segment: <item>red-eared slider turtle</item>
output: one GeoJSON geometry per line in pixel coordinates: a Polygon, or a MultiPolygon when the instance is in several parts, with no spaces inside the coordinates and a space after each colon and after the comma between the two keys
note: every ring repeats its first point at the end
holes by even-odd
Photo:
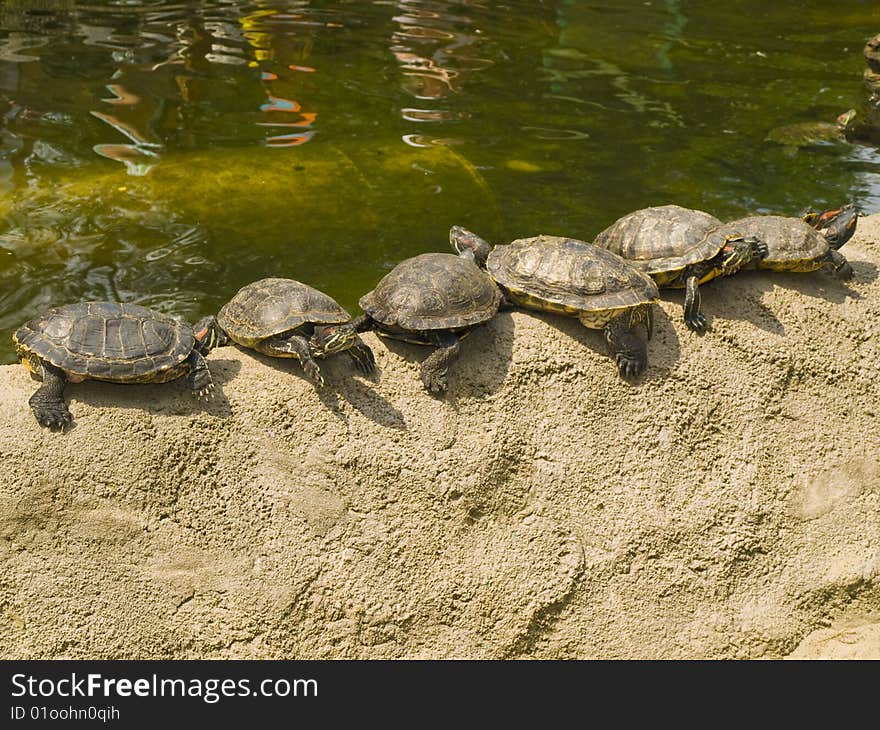
{"type": "Polygon", "coordinates": [[[209,396],[214,386],[204,357],[216,345],[226,340],[213,317],[206,317],[193,326],[138,305],[99,301],[73,304],[52,309],[22,325],[12,336],[19,358],[42,384],[30,399],[29,403],[39,424],[53,429],[63,429],[70,424],[72,417],[63,398],[64,383],[97,380],[120,383],[163,383],[188,374],[190,388],[199,396],[209,396]]]}
{"type": "Polygon", "coordinates": [[[838,116],[834,123],[824,122],[804,122],[776,127],[768,132],[764,141],[778,144],[783,146],[793,153],[799,148],[835,144],[847,141],[848,131],[853,125],[858,115],[855,109],[850,109],[838,116]]]}
{"type": "Polygon", "coordinates": [[[476,251],[476,262],[470,252],[461,256],[443,253],[427,253],[402,261],[379,282],[374,290],[363,296],[359,303],[366,314],[356,321],[358,330],[375,329],[379,335],[417,344],[437,347],[421,364],[421,378],[426,389],[433,393],[442,393],[448,388],[447,371],[459,354],[459,341],[473,327],[489,320],[496,314],[502,297],[498,288],[477,264],[484,262],[489,248],[487,244],[484,250],[476,251]]]}
{"type": "Polygon", "coordinates": [[[244,286],[218,313],[218,322],[223,331],[237,344],[273,357],[298,359],[309,379],[321,386],[324,382],[315,358],[322,358],[345,351],[363,373],[373,372],[375,361],[372,351],[357,335],[349,314],[331,297],[299,281],[282,278],[266,278],[244,286]]]}
{"type": "Polygon", "coordinates": [[[838,277],[844,279],[852,276],[852,270],[845,257],[829,245],[829,241],[822,233],[800,218],[769,215],[761,215],[741,218],[731,222],[721,229],[722,234],[726,229],[745,235],[758,237],[769,247],[767,256],[744,265],[742,269],[757,269],[788,272],[810,272],[828,266],[834,269],[838,277]]]}
{"type": "Polygon", "coordinates": [[[718,277],[732,274],[750,260],[766,255],[766,246],[757,238],[747,238],[734,231],[718,232],[722,222],[707,213],[674,205],[665,205],[642,209],[626,215],[598,234],[594,243],[619,255],[636,268],[652,277],[659,287],[685,288],[684,316],[687,327],[698,332],[706,329],[706,319],[702,312],[699,285],[718,277]]]}
{"type": "MultiPolygon", "coordinates": [[[[653,326],[651,305],[659,298],[657,287],[650,277],[640,272],[614,253],[579,240],[554,236],[541,235],[494,247],[486,260],[487,271],[502,289],[509,302],[526,308],[577,317],[587,328],[603,330],[621,376],[636,376],[647,366],[647,345],[637,332],[642,324],[650,340],[653,326]]],[[[466,229],[454,225],[450,232],[450,243],[459,251],[476,251],[489,249],[489,244],[466,229]]]]}

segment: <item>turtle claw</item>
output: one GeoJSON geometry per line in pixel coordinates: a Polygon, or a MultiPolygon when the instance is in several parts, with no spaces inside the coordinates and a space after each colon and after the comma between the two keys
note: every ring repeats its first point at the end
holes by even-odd
{"type": "Polygon", "coordinates": [[[303,363],[303,368],[306,375],[310,381],[318,387],[325,387],[325,381],[316,362],[314,360],[310,360],[303,363]]]}
{"type": "Polygon", "coordinates": [[[638,376],[644,369],[646,364],[639,359],[630,356],[624,353],[616,353],[615,360],[619,373],[621,377],[630,378],[638,376]]]}
{"type": "Polygon", "coordinates": [[[753,257],[757,259],[762,259],[766,258],[769,254],[769,249],[768,244],[762,241],[753,245],[753,257]]]}
{"type": "Polygon", "coordinates": [[[706,331],[707,327],[707,321],[705,316],[700,312],[690,317],[685,317],[685,323],[689,329],[695,332],[702,333],[706,331]]]}
{"type": "Polygon", "coordinates": [[[57,406],[46,406],[34,411],[37,422],[43,427],[48,428],[53,431],[65,431],[70,425],[72,421],[72,415],[63,403],[57,406]]]}
{"type": "Polygon", "coordinates": [[[197,391],[196,392],[197,397],[201,400],[208,402],[214,399],[214,393],[215,387],[213,383],[209,383],[209,384],[202,388],[197,391]]]}

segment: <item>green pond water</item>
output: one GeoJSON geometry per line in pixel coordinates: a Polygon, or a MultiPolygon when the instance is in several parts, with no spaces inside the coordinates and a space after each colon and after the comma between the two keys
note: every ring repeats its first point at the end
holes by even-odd
{"type": "Polygon", "coordinates": [[[216,310],[244,283],[266,276],[296,277],[328,292],[354,313],[360,296],[402,257],[447,248],[448,226],[460,223],[499,242],[540,232],[588,239],[622,214],[638,207],[674,202],[730,218],[749,212],[797,213],[807,207],[855,202],[865,213],[880,210],[880,154],[870,145],[829,144],[793,151],[763,140],[772,127],[801,121],[828,121],[864,101],[862,45],[880,29],[877,0],[686,2],[682,1],[386,0],[239,2],[5,0],[0,12],[0,362],[14,362],[10,334],[19,324],[47,307],[88,298],[142,303],[191,320],[216,310]]]}

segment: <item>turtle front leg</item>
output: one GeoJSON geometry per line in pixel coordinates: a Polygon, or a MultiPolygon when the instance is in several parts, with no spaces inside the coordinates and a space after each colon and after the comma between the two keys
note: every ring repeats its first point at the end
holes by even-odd
{"type": "Polygon", "coordinates": [[[835,250],[830,249],[823,259],[832,267],[835,272],[836,276],[842,280],[850,279],[854,274],[853,270],[847,259],[842,254],[835,250]]]}
{"type": "Polygon", "coordinates": [[[198,350],[194,349],[190,354],[187,360],[189,367],[188,385],[194,394],[201,398],[209,399],[213,397],[214,384],[205,358],[198,350]]]}
{"type": "MultiPolygon", "coordinates": [[[[767,243],[755,237],[748,237],[745,241],[749,246],[750,257],[748,261],[758,261],[766,258],[769,254],[769,247],[767,243]]],[[[738,268],[740,268],[748,262],[743,262],[738,268]]]]}
{"type": "Polygon", "coordinates": [[[369,374],[373,372],[375,368],[375,358],[371,348],[359,337],[357,337],[354,344],[346,352],[352,359],[359,370],[365,374],[369,374]]]}
{"type": "Polygon", "coordinates": [[[644,321],[645,327],[650,336],[652,329],[652,313],[649,305],[645,312],[637,314],[627,311],[610,320],[604,327],[605,338],[619,371],[620,377],[634,377],[644,371],[647,366],[647,343],[635,332],[635,327],[640,321],[644,321]]]}
{"type": "Polygon", "coordinates": [[[49,364],[41,363],[38,375],[42,384],[29,400],[29,404],[38,423],[53,430],[65,430],[72,421],[72,416],[64,400],[63,396],[66,379],[62,371],[49,364]]]}
{"type": "Polygon", "coordinates": [[[430,392],[437,394],[445,392],[448,387],[448,367],[458,358],[460,351],[459,338],[452,332],[443,332],[436,335],[435,342],[437,349],[422,362],[421,369],[421,378],[425,388],[430,392]]]}
{"type": "Polygon", "coordinates": [[[687,327],[693,331],[698,332],[704,332],[707,326],[707,322],[705,316],[701,311],[701,296],[699,290],[699,279],[697,275],[691,274],[686,278],[684,309],[684,317],[687,327]]]}
{"type": "Polygon", "coordinates": [[[273,357],[295,357],[299,360],[308,379],[318,386],[324,386],[325,382],[318,365],[312,354],[309,342],[305,337],[297,334],[290,334],[264,339],[257,347],[258,351],[273,357]]]}
{"type": "Polygon", "coordinates": [[[735,273],[751,261],[765,258],[770,250],[765,243],[754,237],[745,238],[729,236],[717,256],[720,275],[729,276],[735,273]]]}

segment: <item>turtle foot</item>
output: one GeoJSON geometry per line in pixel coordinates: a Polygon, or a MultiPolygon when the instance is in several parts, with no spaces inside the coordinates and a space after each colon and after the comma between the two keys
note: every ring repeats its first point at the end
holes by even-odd
{"type": "Polygon", "coordinates": [[[434,370],[422,371],[422,381],[427,391],[434,394],[443,394],[448,388],[448,379],[446,370],[434,370]]]}
{"type": "Polygon", "coordinates": [[[310,360],[303,362],[303,369],[308,379],[314,384],[319,387],[324,387],[325,381],[318,365],[314,360],[310,360]]]}
{"type": "Polygon", "coordinates": [[[635,377],[641,374],[645,369],[647,365],[646,360],[624,353],[616,353],[615,360],[619,373],[621,377],[635,377]]]}
{"type": "Polygon", "coordinates": [[[854,272],[851,266],[848,261],[836,269],[835,273],[838,279],[843,280],[849,280],[854,276],[854,272]]]}
{"type": "Polygon", "coordinates": [[[213,383],[209,383],[203,387],[199,389],[194,391],[195,395],[199,398],[197,399],[207,401],[213,400],[214,396],[215,387],[213,383]]]}
{"type": "Polygon", "coordinates": [[[707,328],[707,321],[705,316],[701,312],[690,317],[686,317],[685,320],[686,326],[692,331],[699,333],[704,333],[707,328]]]}
{"type": "Polygon", "coordinates": [[[63,431],[67,429],[72,422],[72,415],[66,405],[62,402],[55,404],[47,404],[36,406],[32,406],[35,417],[40,426],[48,428],[53,431],[63,431]]]}

